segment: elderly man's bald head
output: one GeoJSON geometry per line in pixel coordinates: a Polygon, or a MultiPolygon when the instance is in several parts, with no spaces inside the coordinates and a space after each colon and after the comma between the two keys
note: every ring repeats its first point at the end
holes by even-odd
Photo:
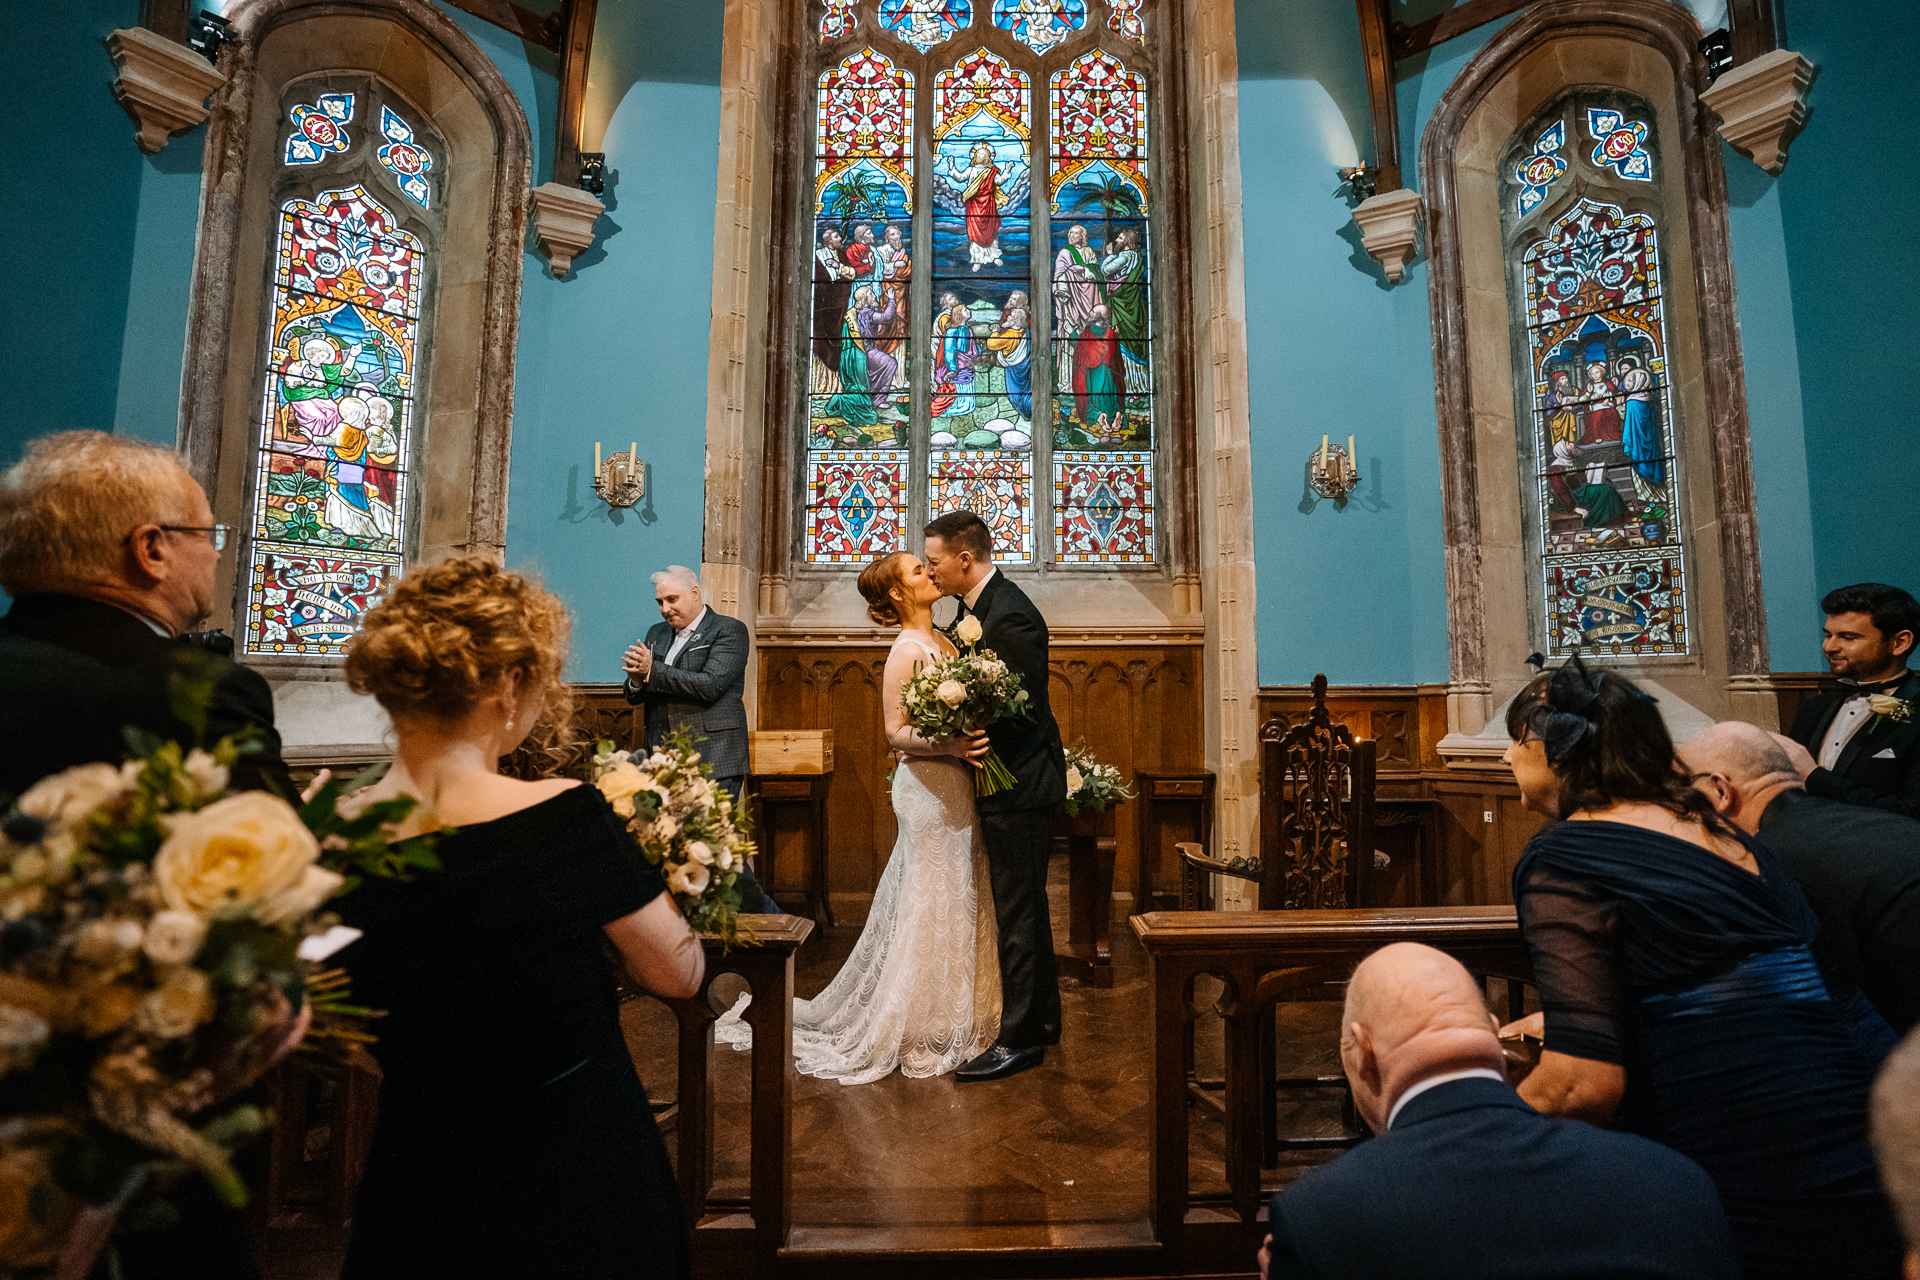
{"type": "Polygon", "coordinates": [[[1717,773],[1737,783],[1750,784],[1781,778],[1799,778],[1792,759],[1772,735],[1754,725],[1737,721],[1727,721],[1715,725],[1678,746],[1677,752],[1693,771],[1717,773]]]}
{"type": "Polygon", "coordinates": [[[1359,1108],[1376,1131],[1381,1130],[1397,1096],[1422,1079],[1443,1072],[1478,1067],[1504,1068],[1495,1021],[1486,1007],[1479,985],[1458,961],[1433,948],[1414,943],[1395,943],[1373,953],[1356,969],[1350,981],[1343,1018],[1342,1056],[1359,1108]]]}

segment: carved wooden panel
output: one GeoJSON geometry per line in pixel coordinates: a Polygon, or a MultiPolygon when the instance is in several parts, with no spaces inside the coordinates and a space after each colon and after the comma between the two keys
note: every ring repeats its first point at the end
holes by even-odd
{"type": "MultiPolygon", "coordinates": [[[[758,728],[765,729],[833,728],[837,766],[830,794],[831,891],[836,908],[859,920],[890,854],[896,833],[886,780],[894,762],[883,737],[880,683],[887,649],[876,644],[761,646],[758,728]]],[[[1137,768],[1194,769],[1202,767],[1201,647],[1144,643],[1139,645],[1054,647],[1049,677],[1049,697],[1065,743],[1084,737],[1099,759],[1118,767],[1130,781],[1137,768]]],[[[1132,885],[1137,864],[1137,826],[1129,805],[1117,814],[1118,844],[1115,883],[1132,885]]]]}
{"type": "Polygon", "coordinates": [[[620,684],[579,684],[573,686],[574,700],[570,740],[563,741],[558,735],[538,730],[502,763],[502,773],[525,779],[560,776],[585,778],[597,738],[611,739],[617,748],[630,750],[644,745],[644,717],[641,708],[627,703],[620,684]]]}

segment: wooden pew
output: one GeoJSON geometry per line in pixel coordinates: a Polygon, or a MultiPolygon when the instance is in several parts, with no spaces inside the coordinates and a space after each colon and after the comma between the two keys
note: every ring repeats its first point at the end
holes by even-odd
{"type": "Polygon", "coordinates": [[[1153,1005],[1149,1182],[1150,1218],[1172,1274],[1246,1270],[1265,1231],[1260,1174],[1275,1103],[1271,1040],[1276,1001],[1303,987],[1346,980],[1361,958],[1394,941],[1416,941],[1447,951],[1477,975],[1508,979],[1510,1008],[1517,982],[1530,980],[1531,968],[1511,906],[1234,912],[1156,912],[1132,917],[1130,923],[1149,958],[1153,1005]],[[1213,1007],[1226,1021],[1225,1137],[1228,1196],[1225,1203],[1196,1203],[1190,1191],[1188,1053],[1192,1025],[1201,1011],[1194,1005],[1194,979],[1204,973],[1220,980],[1224,987],[1213,1007]]]}

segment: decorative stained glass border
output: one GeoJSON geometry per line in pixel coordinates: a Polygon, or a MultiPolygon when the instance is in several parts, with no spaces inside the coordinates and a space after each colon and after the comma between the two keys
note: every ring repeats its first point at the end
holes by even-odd
{"type": "Polygon", "coordinates": [[[992,534],[994,560],[1001,563],[1031,563],[1035,558],[1033,469],[1030,453],[992,450],[934,451],[929,458],[929,507],[932,518],[955,510],[970,510],[986,521],[992,534]]]}
{"type": "Polygon", "coordinates": [[[1054,454],[1054,558],[1057,563],[1148,564],[1154,561],[1154,455],[1150,452],[1115,453],[1063,452],[1054,454]]]}
{"type": "Polygon", "coordinates": [[[908,491],[908,457],[899,450],[816,451],[808,454],[804,551],[807,562],[823,564],[863,564],[905,546],[905,519],[908,491]]]}
{"type": "Polygon", "coordinates": [[[1555,655],[1580,651],[1589,656],[1649,656],[1686,654],[1690,644],[1683,554],[1676,550],[1648,555],[1550,558],[1545,567],[1547,620],[1552,648],[1555,655]]]}

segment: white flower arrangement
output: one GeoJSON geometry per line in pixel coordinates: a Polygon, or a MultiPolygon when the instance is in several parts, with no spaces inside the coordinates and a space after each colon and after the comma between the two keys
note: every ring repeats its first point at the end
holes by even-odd
{"type": "MultiPolygon", "coordinates": [[[[909,724],[926,738],[940,738],[973,733],[1009,716],[1025,715],[1029,698],[1020,678],[991,650],[975,650],[982,628],[976,616],[968,615],[954,627],[953,638],[965,647],[962,651],[919,666],[903,688],[902,700],[909,724]]],[[[1014,786],[1015,779],[996,751],[989,751],[981,768],[974,770],[976,796],[989,796],[1014,786]]]]}
{"type": "Polygon", "coordinates": [[[1912,711],[1911,704],[1893,695],[1874,693],[1867,696],[1868,706],[1874,717],[1868,729],[1876,728],[1882,718],[1894,723],[1906,723],[1911,719],[1912,711]]]}
{"type": "Polygon", "coordinates": [[[591,770],[593,783],[607,799],[649,862],[660,870],[679,908],[696,930],[716,936],[730,944],[740,939],[738,877],[754,847],[748,838],[746,815],[737,810],[729,793],[712,785],[710,769],[684,733],[669,737],[662,749],[648,753],[616,751],[610,740],[598,740],[591,770]]]}
{"type": "Polygon", "coordinates": [[[344,972],[322,966],[328,954],[359,934],[316,945],[339,924],[324,904],[361,875],[395,875],[437,867],[430,836],[390,842],[383,829],[413,808],[411,799],[371,805],[350,819],[336,808],[341,786],[329,783],[301,808],[263,791],[226,795],[231,765],[242,749],[229,739],[208,752],[142,738],[144,757],[120,766],[87,763],[46,778],[25,792],[0,823],[0,1089],[10,1104],[0,1128],[0,1204],[36,1205],[31,1219],[0,1233],[0,1274],[18,1274],[49,1265],[84,1205],[110,1216],[133,1195],[161,1195],[178,1174],[198,1170],[230,1205],[245,1203],[245,1187],[231,1166],[231,1152],[270,1123],[258,1108],[230,1101],[305,1033],[304,1051],[342,1060],[367,1034],[369,1011],[350,1004],[344,972]]]}
{"type": "Polygon", "coordinates": [[[1063,808],[1070,818],[1084,812],[1097,813],[1105,810],[1108,806],[1133,797],[1133,793],[1127,789],[1119,768],[1099,762],[1081,740],[1065,750],[1067,793],[1063,808]]]}

